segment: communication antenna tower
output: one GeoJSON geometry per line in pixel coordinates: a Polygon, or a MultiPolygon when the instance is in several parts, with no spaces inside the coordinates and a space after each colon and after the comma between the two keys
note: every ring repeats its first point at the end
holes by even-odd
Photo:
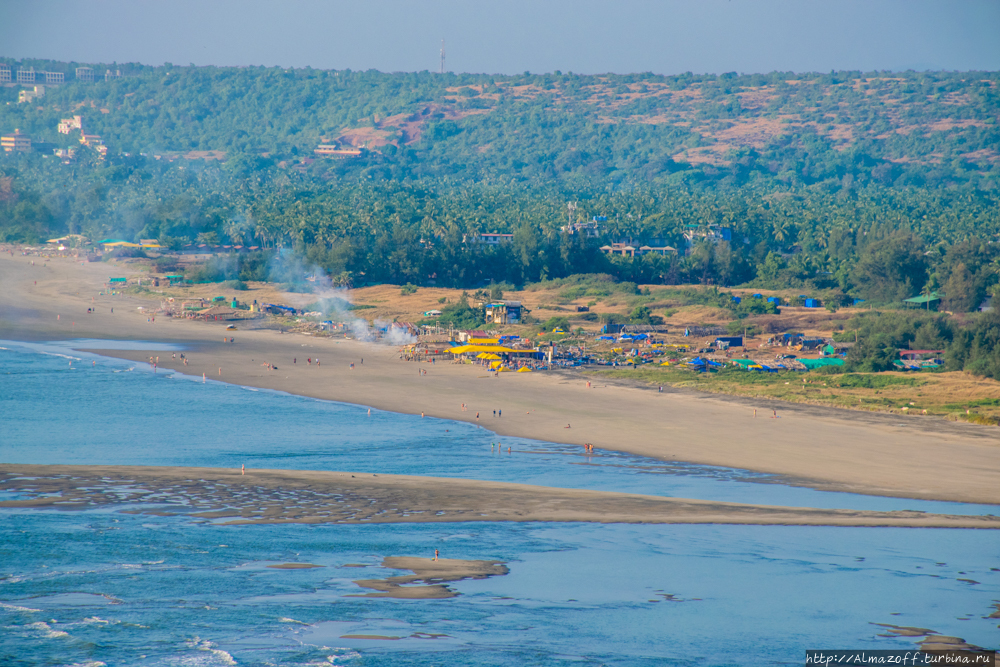
{"type": "Polygon", "coordinates": [[[440,72],[442,75],[445,71],[445,41],[442,37],[441,43],[440,56],[440,72]]]}
{"type": "Polygon", "coordinates": [[[574,223],[575,212],[577,208],[577,202],[570,202],[567,204],[568,212],[568,222],[571,227],[574,223]]]}

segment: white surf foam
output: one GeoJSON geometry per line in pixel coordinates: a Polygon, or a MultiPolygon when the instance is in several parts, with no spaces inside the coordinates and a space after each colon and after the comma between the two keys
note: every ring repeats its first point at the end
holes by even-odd
{"type": "Polygon", "coordinates": [[[215,644],[208,640],[203,640],[196,636],[193,640],[186,642],[188,646],[208,653],[213,659],[211,662],[202,664],[213,665],[237,665],[237,663],[231,654],[223,650],[215,648],[215,644]]]}
{"type": "Polygon", "coordinates": [[[69,637],[68,633],[58,630],[53,629],[48,623],[42,622],[36,622],[27,625],[26,627],[39,631],[44,637],[50,638],[69,637]]]}

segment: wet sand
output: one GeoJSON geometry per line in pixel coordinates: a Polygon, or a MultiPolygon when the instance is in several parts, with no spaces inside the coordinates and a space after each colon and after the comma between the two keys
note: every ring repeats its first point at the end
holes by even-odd
{"type": "Polygon", "coordinates": [[[437,560],[415,557],[387,557],[383,559],[382,567],[393,569],[404,569],[412,571],[413,575],[394,576],[383,579],[369,579],[353,581],[359,586],[377,591],[373,593],[350,595],[346,597],[385,597],[399,599],[444,599],[456,597],[460,594],[449,587],[445,583],[469,579],[481,579],[508,574],[509,570],[501,561],[442,559],[437,560]]]}
{"type": "Polygon", "coordinates": [[[159,350],[100,352],[140,362],[158,354],[161,367],[221,381],[370,406],[386,410],[477,423],[499,434],[574,444],[593,443],[597,448],[624,451],[662,460],[731,467],[786,476],[785,482],[826,490],[910,498],[1000,504],[1000,428],[946,422],[919,417],[879,416],[798,405],[778,409],[778,419],[770,419],[770,408],[755,419],[747,400],[690,392],[659,393],[641,388],[597,383],[588,390],[585,377],[564,373],[505,373],[496,378],[476,367],[445,363],[431,364],[400,361],[396,347],[262,330],[225,331],[225,325],[159,317],[151,324],[135,307],[159,304],[155,299],[97,297],[109,275],[126,275],[129,271],[104,264],[81,264],[68,259],[50,261],[47,266],[30,266],[30,258],[0,256],[0,338],[19,340],[57,340],[91,338],[164,341],[185,345],[188,367],[159,350]],[[303,363],[307,357],[320,358],[322,365],[303,363]],[[223,336],[235,336],[235,344],[222,343],[223,336]],[[493,418],[493,409],[502,410],[503,418],[493,418]]]}
{"type": "Polygon", "coordinates": [[[113,466],[0,465],[0,492],[15,493],[19,498],[0,501],[0,508],[76,510],[118,506],[126,513],[186,517],[195,521],[232,525],[299,523],[371,524],[376,523],[505,521],[667,524],[720,524],[964,528],[1000,529],[1000,517],[944,515],[912,511],[882,512],[755,505],[447,478],[338,472],[281,470],[235,470],[212,468],[113,466]]]}

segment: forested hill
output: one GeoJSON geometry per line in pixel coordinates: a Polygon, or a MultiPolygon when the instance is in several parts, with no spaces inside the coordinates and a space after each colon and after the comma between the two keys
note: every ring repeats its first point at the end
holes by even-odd
{"type": "Polygon", "coordinates": [[[270,156],[291,163],[310,157],[320,142],[367,148],[367,154],[353,165],[321,163],[310,170],[357,170],[376,177],[414,178],[447,176],[458,180],[555,178],[612,183],[699,178],[725,179],[736,184],[760,178],[790,185],[829,181],[928,186],[988,179],[995,185],[1000,162],[1000,76],[997,72],[919,73],[838,72],[826,74],[706,75],[661,76],[650,74],[582,76],[568,73],[508,76],[330,71],[307,69],[94,65],[98,83],[75,81],[75,63],[6,60],[13,70],[65,71],[67,83],[47,88],[44,98],[18,105],[18,86],[0,87],[0,129],[8,133],[16,127],[38,139],[68,146],[77,138],[55,132],[60,118],[82,114],[87,132],[101,135],[111,152],[186,154],[209,151],[270,156]],[[104,81],[106,69],[122,72],[122,78],[104,81]]]}
{"type": "Polygon", "coordinates": [[[0,239],[33,242],[75,232],[91,238],[156,239],[174,249],[192,243],[263,248],[249,265],[235,257],[199,279],[265,279],[268,259],[280,248],[293,249],[347,284],[390,282],[471,287],[491,282],[524,283],[585,273],[603,273],[628,282],[793,287],[828,297],[831,303],[895,303],[919,293],[938,291],[951,311],[974,311],[988,294],[1000,294],[1000,73],[842,73],[697,76],[533,74],[506,76],[92,64],[97,83],[74,80],[77,63],[7,61],[13,71],[64,72],[67,83],[47,87],[41,97],[19,104],[20,85],[0,85],[0,132],[21,128],[41,151],[0,154],[0,239]],[[623,241],[678,248],[678,254],[606,255],[600,246],[623,241]],[[565,234],[569,202],[577,203],[576,221],[601,219],[598,237],[565,234]],[[79,129],[60,135],[58,123],[82,115],[83,130],[105,143],[83,148],[79,129]],[[320,144],[363,148],[358,157],[321,158],[313,150],[320,144]],[[478,233],[512,233],[504,244],[476,243],[478,233]],[[74,158],[56,158],[51,148],[78,148],[74,158]],[[105,81],[106,69],[123,75],[105,81]]]}

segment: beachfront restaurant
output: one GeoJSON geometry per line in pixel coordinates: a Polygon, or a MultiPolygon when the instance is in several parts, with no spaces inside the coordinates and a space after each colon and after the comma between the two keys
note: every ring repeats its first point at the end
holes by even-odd
{"type": "Polygon", "coordinates": [[[484,339],[492,341],[484,344],[469,343],[448,348],[448,352],[456,358],[461,357],[470,361],[479,361],[486,364],[493,370],[509,370],[509,366],[516,360],[541,359],[543,354],[536,349],[528,348],[513,348],[503,345],[499,345],[496,339],[484,339]]]}

